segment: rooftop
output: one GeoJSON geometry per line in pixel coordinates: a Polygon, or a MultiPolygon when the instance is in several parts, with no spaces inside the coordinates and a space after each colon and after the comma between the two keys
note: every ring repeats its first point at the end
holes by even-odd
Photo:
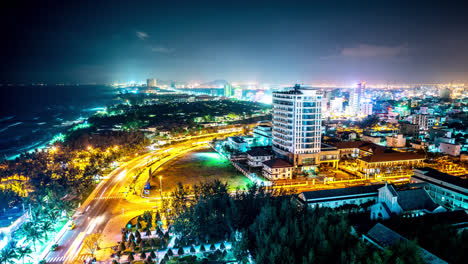
{"type": "Polygon", "coordinates": [[[241,137],[229,137],[229,141],[230,140],[236,143],[243,143],[245,142],[243,138],[241,137]]]}
{"type": "Polygon", "coordinates": [[[415,172],[419,172],[418,171],[428,177],[451,184],[467,189],[468,189],[468,180],[465,180],[461,178],[444,173],[432,168],[428,167],[423,167],[425,168],[415,169],[415,172]]]}
{"type": "Polygon", "coordinates": [[[303,194],[305,199],[309,200],[334,197],[347,196],[374,193],[377,195],[378,191],[378,189],[385,185],[382,184],[378,184],[380,185],[359,186],[346,188],[336,189],[324,190],[304,192],[301,194],[303,194]]]}
{"type": "Polygon", "coordinates": [[[278,94],[285,94],[296,95],[300,95],[304,93],[301,91],[307,90],[312,91],[310,90],[314,90],[318,92],[320,91],[316,89],[311,87],[301,87],[301,86],[296,84],[296,85],[288,90],[282,91],[275,91],[274,90],[273,95],[278,94]]]}
{"type": "Polygon", "coordinates": [[[275,159],[268,160],[262,163],[268,167],[273,168],[285,168],[292,167],[294,166],[287,161],[279,158],[275,158],[275,159]]]}
{"type": "Polygon", "coordinates": [[[325,151],[336,150],[338,149],[334,146],[323,143],[321,143],[321,151],[325,151]]]}
{"type": "Polygon", "coordinates": [[[390,153],[376,153],[370,156],[367,156],[359,158],[361,160],[372,163],[373,162],[387,162],[394,161],[409,160],[413,160],[424,159],[424,156],[421,155],[417,153],[407,152],[392,152],[390,153]]]}
{"type": "Polygon", "coordinates": [[[255,147],[250,150],[246,152],[249,155],[254,157],[261,156],[268,156],[272,155],[271,151],[267,150],[268,149],[255,147]]]}
{"type": "Polygon", "coordinates": [[[402,208],[403,210],[407,211],[425,209],[432,211],[439,207],[430,197],[426,191],[422,188],[417,188],[419,189],[415,189],[400,191],[398,191],[398,203],[402,208]]]}
{"type": "Polygon", "coordinates": [[[268,125],[264,125],[262,124],[260,125],[259,125],[253,128],[271,129],[272,127],[268,125]]]}
{"type": "Polygon", "coordinates": [[[338,149],[358,148],[364,151],[376,153],[390,152],[394,152],[392,150],[382,146],[373,143],[362,141],[339,141],[341,142],[337,142],[329,143],[338,149]]]}
{"type": "MultiPolygon", "coordinates": [[[[397,233],[380,223],[377,223],[374,227],[369,230],[366,236],[375,243],[382,247],[388,247],[396,243],[403,241],[407,241],[406,238],[397,233]]],[[[435,255],[422,248],[418,246],[420,250],[421,256],[425,263],[448,263],[435,255]]]]}
{"type": "Polygon", "coordinates": [[[337,142],[329,143],[334,146],[338,149],[356,148],[358,148],[363,145],[367,143],[368,145],[368,142],[360,141],[339,141],[341,142],[337,142]]]}

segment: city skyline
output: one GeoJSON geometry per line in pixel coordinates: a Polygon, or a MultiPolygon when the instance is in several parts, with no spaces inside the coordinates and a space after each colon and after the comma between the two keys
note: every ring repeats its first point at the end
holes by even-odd
{"type": "Polygon", "coordinates": [[[175,4],[157,1],[147,2],[138,6],[119,1],[95,3],[89,5],[48,1],[49,9],[40,8],[43,3],[9,3],[7,15],[2,18],[3,35],[8,37],[1,52],[3,59],[0,83],[25,83],[38,82],[57,83],[111,83],[117,81],[126,82],[164,76],[160,79],[187,81],[191,80],[208,81],[218,79],[281,83],[356,83],[363,80],[373,83],[435,83],[468,80],[466,61],[468,53],[464,48],[468,43],[468,37],[464,33],[467,23],[465,3],[424,2],[424,4],[396,2],[389,4],[360,2],[314,3],[298,1],[291,5],[278,2],[247,2],[225,3],[206,1],[194,4],[188,1],[175,4]]]}
{"type": "Polygon", "coordinates": [[[2,40],[0,75],[0,261],[6,264],[59,264],[280,263],[465,263],[468,250],[468,102],[468,4],[438,1],[288,1],[280,0],[196,1],[129,0],[99,1],[17,0],[2,5],[2,40]]]}

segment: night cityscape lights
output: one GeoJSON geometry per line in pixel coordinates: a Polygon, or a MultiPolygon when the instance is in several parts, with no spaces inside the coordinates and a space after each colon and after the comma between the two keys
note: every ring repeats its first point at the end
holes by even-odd
{"type": "Polygon", "coordinates": [[[240,263],[244,264],[373,263],[466,263],[468,248],[468,87],[468,3],[427,0],[423,4],[407,1],[402,5],[394,1],[293,1],[156,1],[136,2],[116,0],[88,3],[68,1],[9,1],[2,5],[2,37],[0,84],[0,264],[113,264],[240,263]]]}

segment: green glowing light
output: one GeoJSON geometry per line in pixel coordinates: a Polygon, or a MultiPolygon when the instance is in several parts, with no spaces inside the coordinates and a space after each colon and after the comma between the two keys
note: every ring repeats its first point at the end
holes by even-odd
{"type": "Polygon", "coordinates": [[[72,131],[75,131],[81,129],[87,128],[91,126],[88,122],[83,122],[85,123],[75,125],[72,129],[72,131]]]}
{"type": "Polygon", "coordinates": [[[62,133],[58,133],[60,134],[54,136],[54,137],[50,142],[50,144],[53,144],[57,142],[63,142],[65,141],[65,137],[62,133]]]}

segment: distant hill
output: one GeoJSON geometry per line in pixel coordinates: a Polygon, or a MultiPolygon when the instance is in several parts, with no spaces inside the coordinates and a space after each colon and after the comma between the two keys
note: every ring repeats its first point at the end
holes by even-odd
{"type": "Polygon", "coordinates": [[[223,87],[227,84],[229,83],[225,80],[215,80],[210,82],[200,84],[200,87],[219,87],[219,88],[223,87]]]}

